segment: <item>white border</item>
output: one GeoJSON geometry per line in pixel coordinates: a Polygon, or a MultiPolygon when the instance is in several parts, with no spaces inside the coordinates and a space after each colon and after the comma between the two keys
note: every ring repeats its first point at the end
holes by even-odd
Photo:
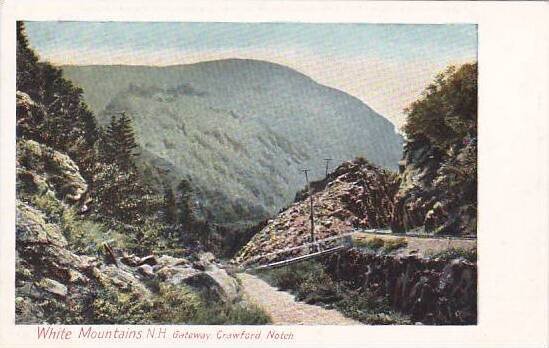
{"type": "MultiPolygon", "coordinates": [[[[547,343],[548,284],[547,280],[548,250],[548,140],[549,52],[548,39],[549,5],[541,2],[395,2],[219,1],[215,2],[183,1],[48,1],[14,0],[3,3],[1,23],[0,176],[1,247],[0,298],[1,319],[0,346],[27,346],[36,342],[36,328],[32,326],[14,326],[14,299],[15,143],[15,20],[113,20],[136,21],[313,22],[426,23],[475,23],[479,25],[479,312],[479,325],[466,327],[368,326],[347,327],[336,326],[290,327],[297,334],[292,346],[338,347],[364,346],[371,347],[545,347],[547,343]]],[[[134,346],[206,346],[197,342],[183,341],[158,341],[120,342],[78,342],[77,346],[116,346],[130,343],[134,346]]],[[[208,346],[258,346],[257,342],[236,341],[232,343],[209,342],[208,346]]],[[[62,347],[72,344],[55,341],[38,343],[43,346],[62,347]]],[[[286,346],[290,343],[261,341],[261,346],[286,346]]],[[[220,327],[201,327],[195,329],[215,333],[220,327]]]]}

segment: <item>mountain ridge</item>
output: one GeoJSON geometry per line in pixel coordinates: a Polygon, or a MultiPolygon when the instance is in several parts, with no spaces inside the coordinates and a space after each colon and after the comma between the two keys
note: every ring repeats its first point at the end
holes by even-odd
{"type": "Polygon", "coordinates": [[[256,222],[273,214],[292,200],[295,193],[304,184],[300,168],[313,168],[312,179],[319,179],[324,174],[322,158],[334,158],[334,167],[346,160],[361,156],[387,168],[396,170],[401,154],[402,137],[395,133],[394,125],[357,98],[337,89],[319,84],[303,73],[276,63],[246,59],[228,59],[165,67],[121,66],[63,66],[65,76],[83,88],[84,98],[96,115],[100,124],[106,124],[112,115],[125,112],[132,118],[140,147],[174,165],[184,178],[192,178],[202,206],[216,223],[242,221],[256,222]]]}

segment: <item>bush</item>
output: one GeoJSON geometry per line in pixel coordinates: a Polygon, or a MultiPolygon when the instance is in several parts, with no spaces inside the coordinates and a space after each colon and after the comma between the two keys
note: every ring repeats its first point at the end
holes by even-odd
{"type": "Polygon", "coordinates": [[[196,316],[200,311],[203,306],[203,304],[199,296],[186,287],[161,283],[159,286],[159,292],[153,301],[153,308],[155,309],[150,312],[149,318],[150,322],[166,324],[185,323],[190,323],[194,321],[196,316]]]}
{"type": "Polygon", "coordinates": [[[434,146],[443,152],[447,151],[452,145],[461,143],[464,138],[468,136],[476,138],[477,112],[477,63],[463,65],[458,69],[452,65],[446,71],[438,75],[433,83],[426,88],[421,98],[410,105],[405,111],[407,118],[403,129],[408,139],[426,139],[434,146]]]}
{"type": "Polygon", "coordinates": [[[93,313],[92,318],[92,324],[144,324],[148,323],[151,314],[154,307],[153,302],[148,299],[141,299],[136,293],[128,292],[123,292],[114,288],[107,287],[102,289],[98,290],[96,298],[92,301],[91,308],[93,313]]]}
{"type": "Polygon", "coordinates": [[[477,259],[477,251],[474,249],[452,248],[436,253],[434,253],[430,256],[433,258],[438,258],[445,261],[449,261],[455,259],[462,258],[468,261],[476,263],[477,259]]]}
{"type": "Polygon", "coordinates": [[[361,236],[360,238],[358,237],[353,241],[354,245],[360,247],[365,247],[372,250],[377,251],[381,249],[385,252],[390,252],[406,246],[407,242],[405,238],[399,238],[395,239],[391,238],[386,239],[378,237],[369,237],[361,236]]]}
{"type": "MultiPolygon", "coordinates": [[[[292,265],[288,267],[261,272],[259,275],[274,286],[284,290],[289,290],[296,295],[297,299],[313,304],[326,304],[338,310],[346,316],[368,324],[409,324],[409,319],[405,316],[395,312],[391,309],[384,296],[379,296],[368,291],[364,291],[350,283],[332,278],[326,271],[320,262],[309,261],[292,265]]],[[[367,240],[374,240],[374,246],[381,247],[379,241],[384,242],[381,238],[374,237],[367,240]]]]}
{"type": "Polygon", "coordinates": [[[310,262],[303,262],[276,269],[273,269],[260,273],[260,276],[267,279],[265,280],[282,290],[296,290],[310,275],[322,272],[322,266],[318,263],[308,261],[310,262]]]}
{"type": "Polygon", "coordinates": [[[371,249],[373,250],[377,250],[384,246],[385,242],[382,238],[377,237],[373,237],[362,241],[362,243],[359,243],[360,245],[371,249]]]}
{"type": "Polygon", "coordinates": [[[118,247],[125,247],[127,243],[127,237],[117,231],[110,229],[102,223],[94,220],[81,218],[74,209],[67,209],[63,211],[61,222],[61,227],[65,237],[69,244],[71,250],[79,254],[92,255],[98,255],[102,253],[102,247],[104,243],[113,244],[118,247]]]}
{"type": "Polygon", "coordinates": [[[401,248],[407,246],[407,242],[405,238],[396,238],[398,239],[393,239],[385,240],[384,247],[384,251],[386,252],[390,252],[401,248]]]}
{"type": "Polygon", "coordinates": [[[220,325],[234,324],[245,325],[259,325],[271,323],[270,317],[261,309],[255,305],[231,304],[212,304],[214,303],[199,308],[191,322],[193,324],[220,325]]]}
{"type": "Polygon", "coordinates": [[[30,201],[33,206],[45,213],[47,217],[48,222],[53,223],[59,223],[64,212],[64,208],[60,201],[55,198],[54,194],[50,191],[45,192],[47,193],[36,195],[30,195],[30,201]]]}

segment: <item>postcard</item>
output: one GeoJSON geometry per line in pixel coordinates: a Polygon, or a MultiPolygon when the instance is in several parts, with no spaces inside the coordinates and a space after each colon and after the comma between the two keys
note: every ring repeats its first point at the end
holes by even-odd
{"type": "Polygon", "coordinates": [[[547,10],[541,3],[523,4],[424,3],[308,2],[117,3],[37,3],[4,3],[2,13],[2,220],[2,344],[42,346],[268,346],[491,346],[509,342],[540,347],[547,342],[547,239],[547,167],[539,156],[547,153],[547,118],[538,113],[547,110],[547,51],[547,10]],[[497,8],[525,13],[508,31],[526,38],[522,45],[495,31],[510,14],[497,8]],[[515,56],[515,67],[504,67],[498,49],[515,56]],[[515,70],[518,61],[531,52],[527,66],[515,70]],[[498,72],[511,76],[503,86],[498,72]],[[539,80],[525,80],[539,69],[539,80]],[[524,107],[521,119],[514,111],[524,107]]]}

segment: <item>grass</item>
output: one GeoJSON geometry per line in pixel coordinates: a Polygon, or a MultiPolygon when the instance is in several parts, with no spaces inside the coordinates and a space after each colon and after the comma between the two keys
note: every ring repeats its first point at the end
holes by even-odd
{"type": "Polygon", "coordinates": [[[155,291],[152,296],[145,298],[131,291],[124,291],[107,286],[99,291],[91,306],[92,311],[92,319],[94,324],[186,324],[219,325],[250,325],[267,324],[271,322],[270,317],[258,307],[241,303],[222,303],[205,298],[188,287],[179,285],[177,286],[156,281],[156,285],[150,282],[146,285],[155,291]]]}
{"type": "Polygon", "coordinates": [[[437,258],[442,260],[449,261],[455,259],[462,258],[466,260],[471,262],[476,263],[477,259],[477,251],[474,249],[455,248],[451,248],[446,250],[428,255],[433,259],[437,258]]]}
{"type": "Polygon", "coordinates": [[[308,261],[291,265],[287,267],[260,272],[257,274],[272,285],[282,290],[288,290],[294,294],[298,300],[311,304],[318,304],[337,309],[346,316],[367,324],[409,324],[409,319],[404,315],[394,312],[386,302],[384,298],[358,288],[347,282],[335,280],[328,274],[321,263],[314,261],[308,261]]]}
{"type": "Polygon", "coordinates": [[[390,252],[407,246],[407,242],[405,238],[401,237],[401,238],[385,240],[384,249],[386,252],[390,252]]]}
{"type": "Polygon", "coordinates": [[[399,238],[387,238],[364,236],[356,236],[353,241],[354,245],[358,247],[362,247],[367,248],[371,250],[376,251],[382,250],[384,252],[388,253],[399,249],[403,247],[407,246],[407,242],[405,238],[401,237],[399,238]]]}
{"type": "Polygon", "coordinates": [[[270,317],[260,308],[254,305],[246,304],[221,304],[209,304],[200,308],[194,314],[194,316],[190,322],[192,324],[219,325],[259,325],[271,323],[270,317]]]}

